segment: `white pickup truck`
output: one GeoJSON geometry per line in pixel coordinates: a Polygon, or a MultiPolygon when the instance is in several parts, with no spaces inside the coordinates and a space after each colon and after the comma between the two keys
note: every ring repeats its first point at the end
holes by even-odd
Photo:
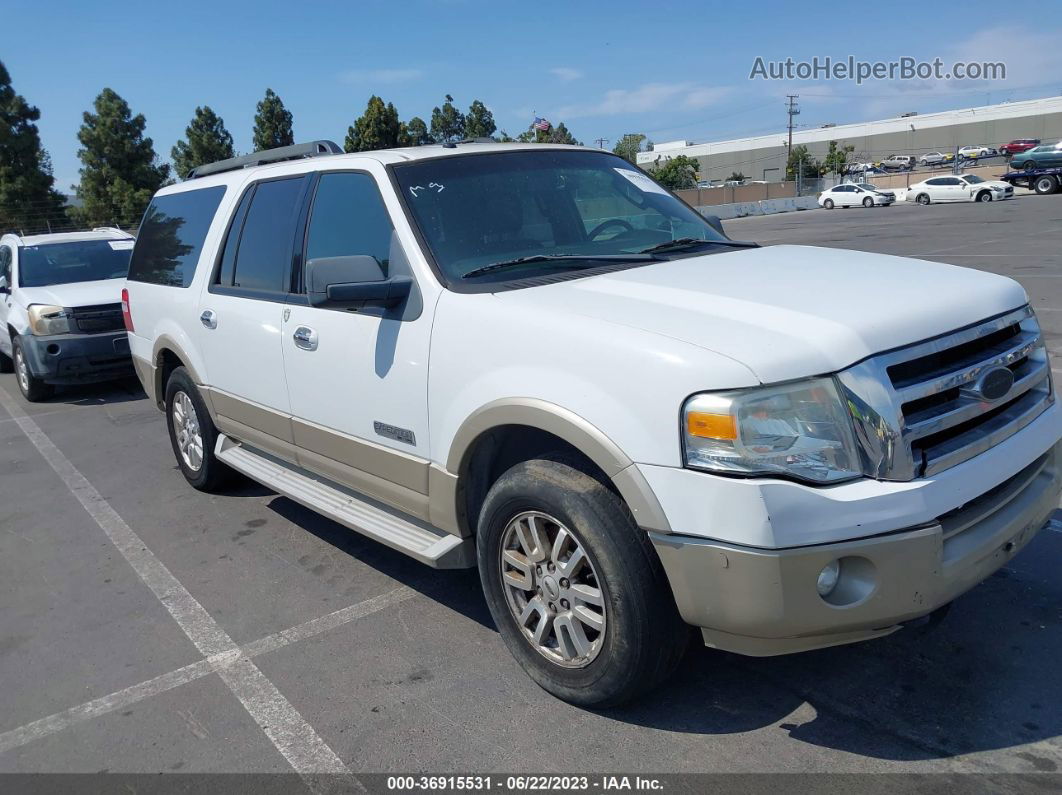
{"type": "Polygon", "coordinates": [[[327,141],[210,164],[155,195],[140,228],[124,297],[132,356],[144,388],[165,414],[177,463],[193,487],[214,490],[233,469],[332,519],[435,567],[478,566],[486,598],[504,642],[533,679],[559,697],[584,705],[616,704],[661,681],[681,657],[692,624],[709,646],[750,655],[773,655],[880,637],[947,604],[999,568],[1026,545],[1060,503],[1057,445],[1062,429],[1043,338],[1023,289],[1011,279],[943,264],[834,249],[740,243],[616,155],[579,147],[467,143],[343,155],[327,141]]]}

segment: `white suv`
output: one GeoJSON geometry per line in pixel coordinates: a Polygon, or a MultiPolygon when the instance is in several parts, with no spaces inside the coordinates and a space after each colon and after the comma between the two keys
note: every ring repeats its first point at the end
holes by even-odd
{"type": "Polygon", "coordinates": [[[752,655],[782,654],[881,636],[946,604],[1003,565],[1029,542],[1060,502],[1057,444],[1062,428],[1043,339],[1023,289],[1009,278],[937,263],[834,249],[738,243],[621,157],[580,147],[474,143],[348,154],[321,142],[214,164],[155,195],[140,230],[126,287],[132,354],[145,390],[165,413],[178,465],[193,487],[213,490],[231,468],[334,520],[437,568],[477,566],[501,637],[533,679],[559,697],[581,704],[614,704],[657,682],[674,667],[694,624],[709,646],[752,655]]]}
{"type": "Polygon", "coordinates": [[[120,295],[134,241],[132,236],[118,229],[101,228],[92,231],[22,236],[7,233],[0,240],[0,372],[15,370],[19,387],[26,400],[39,401],[51,395],[54,385],[87,383],[131,376],[133,372],[120,302],[120,295]]]}

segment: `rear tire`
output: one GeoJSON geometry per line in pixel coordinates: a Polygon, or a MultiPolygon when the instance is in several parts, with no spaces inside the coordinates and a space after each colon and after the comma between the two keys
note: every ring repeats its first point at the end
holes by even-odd
{"type": "Polygon", "coordinates": [[[214,450],[218,434],[200,394],[184,366],[174,369],[165,387],[165,402],[167,425],[175,458],[182,473],[190,485],[200,491],[215,491],[229,478],[232,470],[215,457],[214,450]]]}
{"type": "Polygon", "coordinates": [[[1039,168],[1035,161],[1031,160],[1027,160],[1023,165],[1023,171],[1033,171],[1039,168]]]}
{"type": "Polygon", "coordinates": [[[1047,195],[1055,193],[1058,189],[1059,185],[1058,181],[1055,177],[1048,175],[1036,179],[1033,186],[1036,193],[1040,195],[1047,195]]]}
{"type": "Polygon", "coordinates": [[[503,474],[487,493],[478,524],[477,552],[480,575],[486,599],[502,639],[525,672],[546,691],[572,704],[599,708],[621,704],[657,685],[675,669],[688,644],[690,632],[679,616],[664,572],[646,533],[637,527],[621,499],[595,479],[562,461],[538,459],[518,464],[503,474]]]}
{"type": "Polygon", "coordinates": [[[12,360],[17,382],[20,390],[25,399],[30,402],[40,402],[54,395],[54,387],[31,374],[19,337],[13,337],[12,342],[12,360]]]}

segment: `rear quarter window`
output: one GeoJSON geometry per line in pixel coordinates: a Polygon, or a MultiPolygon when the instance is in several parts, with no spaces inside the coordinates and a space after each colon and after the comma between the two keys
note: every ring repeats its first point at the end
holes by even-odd
{"type": "Polygon", "coordinates": [[[188,287],[192,281],[206,235],[225,191],[225,186],[216,186],[157,197],[152,200],[141,223],[130,264],[129,280],[176,287],[188,287]]]}

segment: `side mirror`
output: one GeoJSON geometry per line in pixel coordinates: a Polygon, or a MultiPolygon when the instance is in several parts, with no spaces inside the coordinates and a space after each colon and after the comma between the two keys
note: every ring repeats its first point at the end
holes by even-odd
{"type": "Polygon", "coordinates": [[[721,221],[719,217],[714,215],[704,215],[704,219],[713,229],[721,234],[725,238],[729,239],[725,232],[721,221]]]}
{"type": "Polygon", "coordinates": [[[306,263],[306,281],[310,303],[314,306],[345,308],[358,308],[368,306],[377,306],[392,308],[402,303],[410,294],[413,280],[407,276],[394,276],[386,279],[380,265],[373,257],[364,255],[312,259],[306,263]]]}

